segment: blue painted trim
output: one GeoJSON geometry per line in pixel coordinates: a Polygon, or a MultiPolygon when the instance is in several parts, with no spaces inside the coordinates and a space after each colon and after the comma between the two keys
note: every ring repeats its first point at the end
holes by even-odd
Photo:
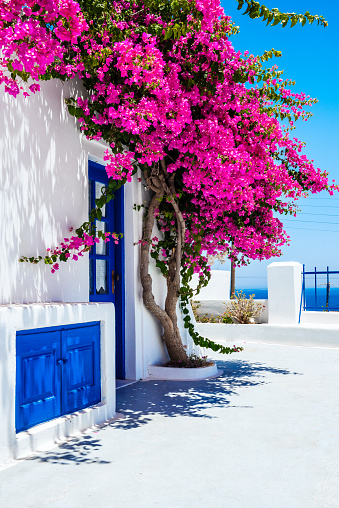
{"type": "MultiPolygon", "coordinates": [[[[116,293],[115,297],[116,303],[115,310],[116,308],[116,377],[119,379],[125,379],[125,238],[123,235],[116,247],[116,257],[115,261],[116,265],[116,272],[119,276],[119,280],[116,281],[116,293]]],[[[124,226],[124,188],[122,187],[116,192],[115,205],[115,231],[118,232],[125,233],[124,226]]]]}
{"type": "MultiPolygon", "coordinates": [[[[90,251],[89,258],[92,262],[93,283],[93,294],[90,294],[90,301],[97,302],[115,302],[115,295],[112,296],[112,278],[111,276],[112,270],[115,265],[115,246],[109,242],[107,243],[108,255],[98,255],[90,251]],[[108,294],[97,294],[95,290],[96,272],[96,264],[95,260],[100,260],[100,259],[108,261],[108,272],[107,274],[108,278],[107,282],[108,290],[108,294]]],[[[103,165],[90,161],[89,160],[88,173],[89,180],[98,181],[104,185],[108,185],[108,177],[103,165]]],[[[107,217],[103,218],[101,221],[107,223],[107,227],[109,231],[115,231],[114,217],[115,199],[106,205],[107,217]]],[[[92,199],[90,205],[92,210],[95,206],[95,192],[94,183],[91,182],[92,188],[92,199]]]]}
{"type": "MultiPolygon", "coordinates": [[[[115,306],[115,318],[116,327],[115,331],[116,347],[116,377],[119,379],[125,379],[125,302],[125,239],[123,235],[116,246],[111,242],[107,244],[115,247],[110,249],[112,255],[111,262],[112,266],[114,266],[115,274],[119,276],[119,280],[115,280],[115,291],[113,296],[112,291],[111,277],[109,277],[109,294],[105,295],[97,295],[94,287],[94,293],[90,295],[90,301],[97,302],[113,302],[115,306]]],[[[108,205],[108,216],[111,212],[114,219],[114,225],[110,224],[110,230],[124,235],[125,231],[124,222],[125,222],[124,209],[124,186],[115,192],[115,198],[108,205]]],[[[109,180],[104,166],[89,160],[88,171],[89,179],[97,180],[107,185],[109,180]]],[[[95,197],[92,191],[92,209],[95,205],[95,197]]],[[[90,259],[99,258],[100,256],[89,255],[90,259]]],[[[93,266],[93,277],[95,282],[95,266],[93,266]]]]}

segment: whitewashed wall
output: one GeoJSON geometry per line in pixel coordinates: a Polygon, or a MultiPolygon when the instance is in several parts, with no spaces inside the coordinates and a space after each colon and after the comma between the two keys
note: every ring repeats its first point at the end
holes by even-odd
{"type": "MultiPolygon", "coordinates": [[[[69,115],[64,100],[70,96],[75,96],[79,87],[76,82],[49,82],[42,84],[42,91],[26,99],[22,97],[14,98],[2,93],[0,114],[0,210],[2,221],[0,232],[0,240],[3,250],[0,266],[0,304],[47,302],[89,302],[88,275],[88,255],[76,262],[60,263],[60,270],[54,274],[50,274],[50,267],[17,262],[21,255],[31,256],[44,255],[46,248],[58,245],[63,238],[69,236],[69,227],[76,227],[88,218],[88,192],[87,181],[88,159],[104,164],[102,158],[106,144],[87,140],[79,131],[76,120],[69,115]]],[[[136,178],[133,183],[125,185],[126,299],[128,318],[126,322],[127,344],[127,370],[130,378],[145,377],[148,363],[161,362],[168,357],[160,339],[161,331],[157,322],[142,305],[139,277],[139,246],[135,245],[142,236],[142,213],[133,210],[133,205],[145,202],[148,197],[136,178]]],[[[153,264],[151,271],[154,281],[154,290],[157,300],[162,304],[164,300],[165,281],[153,264]]]]}
{"type": "MultiPolygon", "coordinates": [[[[199,294],[194,296],[193,300],[203,301],[212,300],[220,300],[224,301],[230,299],[230,272],[223,270],[211,270],[211,277],[208,285],[202,288],[199,294]]],[[[190,284],[191,288],[195,290],[197,288],[199,281],[199,275],[194,273],[190,284]]]]}
{"type": "MultiPolygon", "coordinates": [[[[25,99],[21,97],[15,98],[1,92],[0,123],[0,244],[2,248],[0,267],[0,339],[3,346],[0,350],[0,376],[3,391],[0,395],[0,413],[6,421],[1,420],[1,428],[6,427],[13,437],[13,395],[15,344],[13,340],[16,330],[49,326],[49,302],[81,302],[85,304],[89,301],[88,255],[75,262],[60,263],[60,270],[54,274],[50,274],[50,266],[18,263],[18,257],[44,255],[47,248],[59,245],[63,238],[70,235],[69,228],[78,226],[88,218],[88,159],[104,164],[102,158],[106,147],[105,143],[86,140],[79,130],[76,120],[69,115],[64,100],[70,96],[75,96],[79,87],[77,83],[48,82],[42,84],[42,92],[25,99]],[[24,303],[24,322],[11,319],[17,307],[23,308],[24,303]],[[6,390],[8,369],[12,369],[10,376],[11,401],[6,390]],[[38,320],[36,320],[36,305],[40,303],[38,320]]],[[[163,363],[169,357],[161,340],[162,331],[159,324],[143,306],[141,285],[139,279],[139,241],[142,231],[142,213],[133,210],[133,205],[143,203],[147,197],[139,182],[135,180],[125,186],[126,344],[126,378],[137,379],[148,377],[148,364],[163,363]]],[[[80,321],[100,320],[105,328],[105,342],[114,345],[114,308],[111,304],[108,312],[106,303],[82,307],[80,321]]],[[[152,264],[151,271],[154,282],[154,293],[159,303],[163,304],[165,292],[165,280],[152,264]]],[[[57,325],[59,317],[63,324],[75,320],[59,308],[53,311],[53,325],[57,325]]],[[[0,462],[13,456],[13,446],[10,450],[6,444],[0,443],[0,462]]],[[[193,346],[179,317],[179,325],[190,351],[193,346]]],[[[114,413],[115,407],[109,412],[110,417],[114,413]]]]}
{"type": "Polygon", "coordinates": [[[87,259],[84,259],[77,263],[66,263],[58,273],[53,276],[47,267],[22,264],[17,262],[21,255],[34,256],[45,253],[46,248],[57,245],[69,233],[68,228],[82,223],[87,218],[87,157],[88,151],[84,145],[84,138],[77,129],[75,119],[69,116],[63,100],[74,93],[74,83],[64,84],[53,82],[43,84],[43,92],[25,99],[21,96],[16,99],[1,92],[0,125],[0,213],[1,217],[0,240],[3,251],[0,267],[0,300],[1,304],[52,301],[88,301],[87,259]]]}

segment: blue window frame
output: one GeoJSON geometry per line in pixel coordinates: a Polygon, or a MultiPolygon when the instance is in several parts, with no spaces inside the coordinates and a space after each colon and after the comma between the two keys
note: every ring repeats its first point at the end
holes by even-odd
{"type": "MultiPolygon", "coordinates": [[[[97,243],[91,248],[89,259],[90,266],[89,269],[89,288],[91,301],[110,301],[115,302],[115,253],[114,242],[106,242],[101,241],[97,243]]],[[[95,199],[100,197],[102,188],[108,185],[108,178],[106,172],[102,170],[102,166],[90,161],[89,164],[89,213],[95,206],[95,199]]],[[[106,232],[113,232],[115,224],[115,205],[114,200],[103,206],[102,213],[102,221],[96,221],[96,228],[106,232]]]]}

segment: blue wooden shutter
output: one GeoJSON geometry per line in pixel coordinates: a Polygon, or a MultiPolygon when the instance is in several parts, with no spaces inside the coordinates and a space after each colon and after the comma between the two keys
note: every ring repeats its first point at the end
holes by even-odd
{"type": "Polygon", "coordinates": [[[61,392],[61,373],[57,363],[61,356],[61,351],[60,332],[56,331],[36,333],[36,329],[29,332],[23,333],[17,332],[17,352],[16,367],[17,371],[16,394],[16,428],[17,432],[28,428],[42,422],[47,421],[60,415],[61,411],[60,390],[61,392]]]}
{"type": "Polygon", "coordinates": [[[63,413],[69,413],[94,404],[101,401],[100,355],[100,324],[94,324],[91,326],[67,329],[62,331],[63,358],[65,359],[63,370],[62,407],[63,413]]]}
{"type": "Polygon", "coordinates": [[[96,322],[83,324],[32,330],[17,332],[16,387],[16,428],[17,432],[27,429],[35,425],[100,402],[101,398],[100,351],[100,324],[96,322]]]}

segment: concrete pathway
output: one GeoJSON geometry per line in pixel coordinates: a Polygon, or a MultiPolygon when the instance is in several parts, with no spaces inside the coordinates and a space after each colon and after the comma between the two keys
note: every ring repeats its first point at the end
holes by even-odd
{"type": "Polygon", "coordinates": [[[196,382],[140,382],[117,391],[118,411],[125,414],[126,418],[48,452],[22,462],[0,472],[0,508],[56,507],[139,508],[211,507],[216,508],[339,508],[339,349],[329,349],[248,344],[245,352],[229,357],[218,356],[219,366],[225,371],[220,378],[196,382]]]}

